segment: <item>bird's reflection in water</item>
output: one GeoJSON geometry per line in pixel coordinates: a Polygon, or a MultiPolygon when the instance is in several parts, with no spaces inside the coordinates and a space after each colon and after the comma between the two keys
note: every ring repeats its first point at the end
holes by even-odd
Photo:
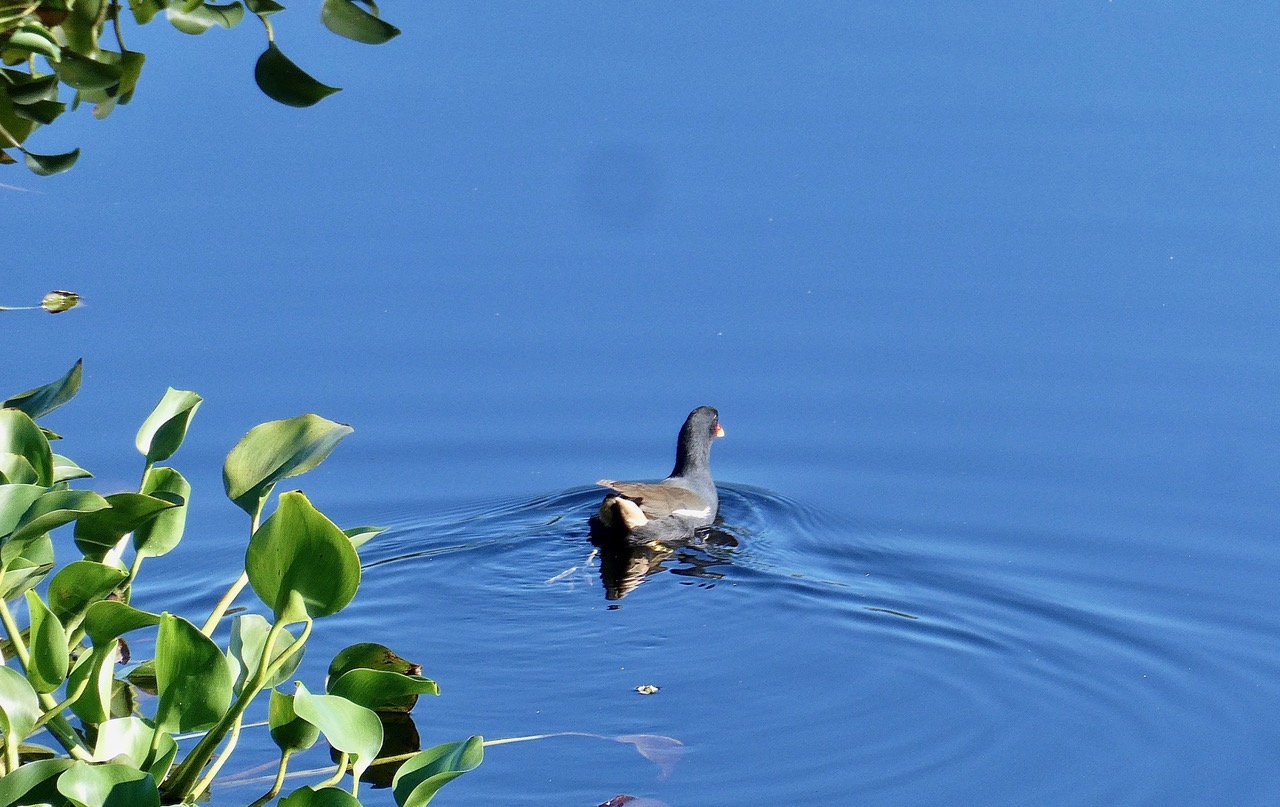
{"type": "Polygon", "coordinates": [[[725,576],[715,568],[729,565],[731,561],[722,553],[708,554],[707,549],[736,547],[739,540],[728,531],[718,526],[702,529],[687,539],[679,542],[641,542],[630,540],[628,535],[605,529],[597,522],[593,520],[590,537],[593,544],[599,548],[601,561],[600,575],[608,601],[619,601],[639,585],[646,577],[664,571],[700,582],[713,582],[725,576]]]}

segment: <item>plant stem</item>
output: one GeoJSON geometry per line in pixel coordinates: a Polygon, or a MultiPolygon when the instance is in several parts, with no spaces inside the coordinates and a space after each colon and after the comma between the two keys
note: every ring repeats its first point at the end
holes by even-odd
{"type": "Polygon", "coordinates": [[[277,796],[282,789],[285,780],[288,763],[292,753],[285,750],[282,754],[277,770],[274,782],[269,790],[261,797],[250,804],[249,807],[261,807],[277,796]]]}
{"type": "Polygon", "coordinates": [[[349,759],[349,754],[346,752],[342,752],[339,758],[336,772],[330,777],[317,785],[317,789],[335,786],[339,783],[346,773],[346,769],[349,759]]]}
{"type": "Polygon", "coordinates": [[[225,747],[213,764],[195,787],[193,801],[199,801],[203,798],[203,794],[208,790],[218,773],[234,751],[241,731],[242,720],[238,718],[233,725],[230,737],[225,747]]]}
{"type": "Polygon", "coordinates": [[[73,692],[69,693],[63,700],[51,708],[47,709],[36,722],[34,728],[39,729],[46,723],[61,714],[63,710],[80,697],[86,689],[91,679],[91,676],[86,676],[81,679],[79,686],[73,692]]]}
{"type": "MultiPolygon", "coordinates": [[[[9,636],[11,644],[24,669],[29,667],[30,660],[29,653],[24,642],[20,631],[5,601],[0,597],[0,620],[3,624],[9,636]]],[[[7,567],[0,567],[0,578],[7,571],[7,567]]]]}
{"type": "Polygon", "coordinates": [[[248,582],[248,575],[245,571],[231,586],[220,600],[202,627],[201,632],[207,636],[211,636],[222,617],[248,582]]]}

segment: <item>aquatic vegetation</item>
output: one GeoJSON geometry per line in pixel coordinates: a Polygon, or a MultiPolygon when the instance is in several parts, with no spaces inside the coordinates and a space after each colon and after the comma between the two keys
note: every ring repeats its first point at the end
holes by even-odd
{"type": "MultiPolygon", "coordinates": [[[[410,712],[419,694],[438,694],[438,686],[417,667],[380,645],[362,642],[340,652],[329,667],[323,691],[312,692],[301,683],[282,689],[296,670],[316,619],[338,613],[352,601],[360,585],[359,547],[382,530],[374,527],[338,528],[299,491],[281,493],[269,517],[262,519],[277,483],[318,467],[352,428],[310,413],[252,428],[229,453],[222,472],[227,496],[250,518],[243,573],[200,626],[175,612],[147,612],[131,605],[131,594],[145,561],[176,550],[185,530],[191,486],[179,471],[164,464],[178,451],[203,400],[194,392],[169,389],[139,429],[135,445],[145,460],[138,492],[100,493],[72,487],[92,474],[51,448],[59,437],[36,421],[73,398],[79,390],[83,365],[79,361],[61,378],[0,403],[0,620],[5,628],[4,667],[0,667],[1,805],[129,805],[192,804],[206,795],[235,749],[247,709],[260,694],[269,697],[268,727],[281,754],[272,788],[253,804],[262,805],[282,792],[290,757],[326,737],[339,762],[325,780],[296,790],[280,803],[290,805],[357,805],[362,775],[379,760],[386,722],[410,712]],[[235,598],[248,584],[272,617],[246,612],[233,618],[226,648],[213,639],[235,598]],[[69,525],[81,557],[57,569],[50,530],[69,525]],[[139,662],[131,658],[129,634],[155,632],[155,658],[139,662]],[[62,750],[24,742],[48,734],[62,750]],[[140,708],[139,689],[157,696],[140,708]],[[18,622],[20,599],[28,617],[25,629],[18,622]],[[351,773],[349,793],[337,786],[351,773]]],[[[484,741],[473,737],[399,757],[391,788],[399,807],[426,805],[444,784],[481,764],[484,741]]]]}

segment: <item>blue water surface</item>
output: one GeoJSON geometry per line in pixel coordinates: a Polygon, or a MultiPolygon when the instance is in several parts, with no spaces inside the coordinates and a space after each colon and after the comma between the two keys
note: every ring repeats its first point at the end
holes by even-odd
{"type": "MultiPolygon", "coordinates": [[[[421,663],[443,693],[416,708],[423,742],[575,733],[489,748],[482,767],[447,787],[437,804],[595,805],[623,793],[670,805],[1268,805],[1280,802],[1280,550],[1276,546],[1277,265],[1280,261],[1280,10],[1255,5],[754,3],[693,8],[678,4],[381,4],[404,35],[377,49],[333,38],[302,8],[274,18],[284,51],[343,92],[306,111],[279,107],[256,93],[250,70],[264,43],[252,25],[189,39],[158,22],[129,36],[149,57],[135,101],[99,123],[82,110],[32,137],[33,150],[85,150],[72,172],[43,180],[12,168],[0,178],[0,222],[9,236],[2,305],[21,305],[58,286],[81,292],[88,305],[62,316],[4,313],[8,393],[51,380],[84,356],[84,391],[47,421],[104,492],[137,486],[133,432],[169,384],[207,398],[176,464],[196,485],[186,544],[148,564],[138,601],[201,619],[239,570],[248,525],[221,495],[221,458],[252,424],[312,410],[357,428],[322,467],[295,482],[337,522],[391,527],[365,550],[361,595],[346,612],[322,621],[299,675],[317,690],[331,654],[355,640],[382,641],[421,663]],[[599,499],[593,480],[664,476],[682,418],[699,404],[717,405],[729,435],[713,449],[725,528],[739,544],[682,551],[620,600],[607,600],[585,526],[599,499]]],[[[233,773],[272,761],[270,738],[247,729],[233,773]]],[[[218,790],[213,804],[248,804],[265,784],[218,790]]]]}

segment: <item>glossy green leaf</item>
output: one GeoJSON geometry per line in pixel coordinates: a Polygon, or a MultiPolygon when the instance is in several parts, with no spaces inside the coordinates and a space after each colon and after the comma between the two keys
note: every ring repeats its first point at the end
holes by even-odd
{"type": "Polygon", "coordinates": [[[11,805],[32,805],[55,804],[61,801],[56,786],[57,778],[74,763],[68,758],[55,758],[28,763],[0,778],[0,805],[7,807],[11,805]]]}
{"type": "Polygon", "coordinates": [[[29,461],[20,455],[0,451],[0,484],[36,485],[39,475],[29,461]]]}
{"type": "Polygon", "coordinates": [[[204,399],[195,392],[174,389],[170,387],[140,428],[136,438],[136,447],[149,463],[165,461],[174,454],[182,444],[192,419],[204,399]]]}
{"type": "Polygon", "coordinates": [[[349,793],[336,787],[325,787],[318,790],[314,789],[309,786],[305,786],[296,790],[287,797],[279,802],[279,807],[361,807],[361,803],[349,793]]]}
{"type": "MultiPolygon", "coordinates": [[[[21,518],[11,537],[11,541],[18,542],[36,537],[88,514],[102,510],[110,506],[107,500],[93,491],[67,490],[53,490],[45,493],[31,505],[21,518]]],[[[4,560],[8,559],[7,551],[4,560]]]]}
{"type": "Polygon", "coordinates": [[[20,596],[41,582],[54,567],[54,552],[51,538],[47,534],[29,542],[24,542],[23,552],[18,557],[8,561],[8,566],[0,581],[0,597],[7,601],[20,596]]]}
{"type": "Polygon", "coordinates": [[[122,70],[122,76],[117,92],[120,104],[127,104],[131,101],[145,61],[145,54],[135,51],[127,51],[122,54],[121,66],[122,70]]]}
{"type": "Polygon", "coordinates": [[[474,769],[483,761],[483,737],[473,736],[466,741],[444,744],[423,751],[408,760],[399,770],[393,780],[392,789],[398,807],[425,807],[444,785],[461,775],[474,769]]]}
{"type": "Polygon", "coordinates": [[[151,556],[161,556],[175,548],[183,537],[188,509],[187,504],[192,487],[176,469],[165,467],[157,467],[149,470],[143,483],[141,493],[175,503],[174,507],[159,513],[154,519],[137,527],[133,532],[133,545],[138,555],[151,556]]]}
{"type": "Polygon", "coordinates": [[[179,506],[176,502],[139,493],[117,493],[105,497],[111,507],[83,515],[77,519],[74,534],[75,543],[88,559],[102,559],[127,534],[148,523],[164,511],[179,506]]]}
{"type": "Polygon", "coordinates": [[[348,528],[343,530],[353,544],[357,549],[375,537],[386,531],[385,527],[365,526],[360,527],[348,528]]]}
{"type": "Polygon", "coordinates": [[[76,0],[65,5],[71,12],[62,22],[60,26],[69,46],[69,53],[73,51],[77,54],[93,53],[99,49],[98,39],[100,31],[97,21],[103,5],[109,0],[76,0]]]}
{"type": "Polygon", "coordinates": [[[324,0],[321,15],[322,23],[336,34],[365,44],[383,44],[401,33],[399,29],[387,23],[350,0],[324,0]]]}
{"type": "Polygon", "coordinates": [[[37,473],[35,484],[47,486],[53,484],[53,467],[52,452],[48,440],[32,419],[24,412],[17,409],[3,408],[0,412],[0,453],[12,453],[24,458],[37,473]]]}
{"type": "Polygon", "coordinates": [[[326,674],[329,680],[335,680],[348,671],[361,668],[392,671],[406,675],[419,675],[422,670],[421,666],[405,659],[387,647],[377,643],[364,642],[351,645],[336,654],[330,664],[326,674]]]}
{"type": "Polygon", "coordinates": [[[90,653],[80,658],[68,677],[67,688],[72,691],[78,688],[83,680],[89,679],[79,698],[72,703],[70,707],[74,713],[87,723],[98,724],[111,718],[115,665],[118,658],[118,642],[114,641],[95,646],[90,653]]]}
{"type": "Polygon", "coordinates": [[[171,736],[164,734],[160,737],[155,755],[151,753],[154,730],[152,726],[140,718],[130,716],[111,719],[99,725],[92,758],[93,762],[106,762],[121,756],[127,758],[134,767],[147,771],[158,781],[166,774],[178,751],[178,746],[171,736]]]}
{"type": "Polygon", "coordinates": [[[193,35],[203,34],[214,26],[229,29],[239,24],[244,16],[244,7],[239,1],[226,4],[210,4],[206,3],[197,5],[187,4],[188,9],[170,5],[166,10],[166,15],[171,24],[181,32],[193,35]]]}
{"type": "Polygon", "coordinates": [[[310,107],[341,89],[320,83],[285,56],[273,41],[259,58],[255,67],[255,80],[264,94],[282,104],[297,107],[310,107]]]}
{"type": "Polygon", "coordinates": [[[67,676],[69,664],[68,649],[68,638],[64,627],[35,592],[27,591],[26,598],[30,619],[30,628],[28,641],[29,663],[27,667],[27,678],[38,693],[51,693],[58,689],[67,676]]]}
{"type": "Polygon", "coordinates": [[[283,753],[294,753],[307,750],[315,743],[319,736],[319,729],[312,724],[298,717],[294,709],[294,696],[271,689],[268,719],[271,737],[283,753]]]}
{"type": "Polygon", "coordinates": [[[6,49],[12,48],[47,57],[50,61],[57,62],[61,57],[61,49],[52,33],[40,25],[24,25],[19,29],[12,31],[4,45],[6,49]]]}
{"type": "MultiPolygon", "coordinates": [[[[10,397],[0,404],[3,408],[19,409],[35,420],[53,411],[67,402],[77,394],[81,385],[83,359],[76,361],[70,370],[56,381],[26,391],[10,397]]],[[[32,103],[54,99],[46,96],[51,86],[56,92],[57,76],[50,76],[28,83],[25,88],[28,94],[19,103],[32,103]]]]}
{"type": "Polygon", "coordinates": [[[228,497],[250,515],[259,512],[262,503],[279,480],[301,474],[319,465],[340,441],[354,430],[350,427],[312,414],[264,423],[250,430],[228,454],[223,471],[224,487],[228,497]]]}
{"type": "MultiPolygon", "coordinates": [[[[228,655],[235,682],[234,688],[237,693],[257,674],[271,626],[267,620],[258,614],[244,614],[236,617],[233,623],[228,655]]],[[[303,648],[293,653],[276,674],[267,679],[264,686],[270,688],[288,680],[302,659],[303,648]]],[[[295,637],[285,629],[277,636],[271,657],[272,663],[294,642],[295,637]]]]}
{"type": "Polygon", "coordinates": [[[232,699],[232,680],[226,658],[212,640],[205,636],[193,625],[180,617],[164,613],[161,620],[156,650],[155,667],[159,699],[154,722],[159,730],[172,733],[207,729],[216,723],[228,709],[232,699]]]}
{"type": "Polygon", "coordinates": [[[54,101],[39,101],[32,104],[14,105],[14,112],[20,116],[41,124],[50,124],[66,110],[66,104],[54,101]]]}
{"type": "Polygon", "coordinates": [[[350,755],[353,773],[357,780],[376,756],[382,745],[383,735],[382,725],[375,713],[344,698],[331,695],[312,695],[302,684],[298,682],[294,703],[294,710],[298,716],[318,727],[333,747],[350,755]]]}
{"type": "Polygon", "coordinates": [[[92,474],[67,457],[54,452],[53,459],[54,484],[82,478],[92,478],[92,474]]]}
{"type": "Polygon", "coordinates": [[[41,713],[38,695],[26,678],[20,673],[10,667],[0,667],[0,731],[6,742],[19,742],[31,734],[41,713]]]}
{"type": "Polygon", "coordinates": [[[150,775],[131,766],[119,763],[91,764],[78,760],[57,779],[57,790],[80,807],[159,807],[160,801],[156,784],[150,775]]]}
{"type": "Polygon", "coordinates": [[[10,484],[0,485],[0,537],[7,537],[20,527],[23,517],[38,500],[49,491],[46,487],[34,484],[10,484]]]}
{"type": "Polygon", "coordinates": [[[95,60],[81,55],[74,50],[64,49],[61,60],[54,65],[54,70],[63,82],[77,89],[84,90],[95,90],[106,89],[119,84],[122,76],[122,69],[120,65],[103,60],[95,60]]]}
{"type": "Polygon", "coordinates": [[[138,25],[143,25],[151,21],[165,6],[164,0],[129,0],[128,4],[138,25]]]}
{"type": "Polygon", "coordinates": [[[280,495],[277,511],[251,536],[246,554],[245,568],[254,591],[274,611],[277,621],[294,622],[335,614],[351,602],[360,584],[360,565],[358,555],[346,535],[314,507],[301,492],[295,491],[280,495]]]}
{"type": "Polygon", "coordinates": [[[162,616],[134,608],[126,603],[115,600],[102,600],[88,605],[83,620],[83,627],[95,646],[102,645],[129,632],[159,624],[162,616]]]}
{"type": "MultiPolygon", "coordinates": [[[[44,101],[56,100],[59,80],[56,75],[35,77],[15,71],[4,71],[4,75],[12,82],[8,88],[8,95],[15,104],[28,104],[44,101]]],[[[26,406],[11,406],[11,402],[42,390],[42,387],[11,397],[0,406],[23,409],[35,419],[56,407],[51,407],[40,412],[34,412],[26,406]]],[[[80,382],[79,374],[80,360],[70,371],[75,374],[75,385],[77,390],[80,382]]],[[[66,381],[71,372],[61,380],[66,381]]],[[[51,386],[57,385],[61,382],[54,382],[51,386]]]]}
{"type": "Polygon", "coordinates": [[[126,678],[128,682],[143,692],[152,695],[157,694],[157,685],[154,659],[149,659],[139,664],[127,673],[126,678]]]}
{"type": "Polygon", "coordinates": [[[286,10],[284,6],[272,0],[246,0],[247,8],[254,14],[264,17],[286,10]]]}
{"type": "Polygon", "coordinates": [[[339,695],[374,711],[391,711],[406,712],[411,711],[419,694],[439,695],[439,687],[435,681],[419,676],[412,676],[384,670],[364,669],[354,669],[331,681],[327,688],[329,694],[339,695]]]}
{"type": "MultiPolygon", "coordinates": [[[[14,114],[13,104],[5,93],[0,93],[0,125],[6,129],[11,137],[21,145],[38,125],[34,122],[20,117],[14,114]]],[[[12,157],[6,154],[0,161],[0,165],[14,162],[12,157]]],[[[10,145],[6,141],[4,145],[7,149],[10,145]]]]}
{"type": "Polygon", "coordinates": [[[77,148],[70,152],[50,155],[37,154],[29,151],[24,152],[25,163],[30,171],[41,176],[49,176],[69,170],[77,162],[81,150],[77,148]]]}
{"type": "Polygon", "coordinates": [[[85,611],[92,603],[105,599],[126,579],[128,573],[116,567],[88,560],[78,560],[67,565],[57,572],[49,583],[48,602],[52,611],[65,626],[78,624],[85,611]]]}

